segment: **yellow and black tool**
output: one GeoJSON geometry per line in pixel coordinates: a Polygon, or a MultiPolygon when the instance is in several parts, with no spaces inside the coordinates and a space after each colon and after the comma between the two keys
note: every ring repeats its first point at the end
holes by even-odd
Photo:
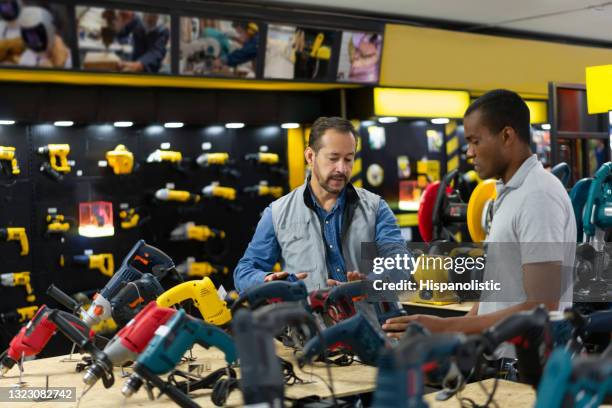
{"type": "Polygon", "coordinates": [[[15,176],[20,174],[20,169],[16,157],[16,148],[12,146],[0,146],[0,165],[5,173],[10,175],[15,176]]]}
{"type": "Polygon", "coordinates": [[[213,228],[203,225],[197,225],[191,221],[187,223],[181,224],[172,231],[170,235],[170,240],[175,241],[183,241],[187,240],[206,241],[212,238],[223,239],[227,236],[224,231],[213,228]]]}
{"type": "Polygon", "coordinates": [[[258,152],[260,153],[252,153],[245,155],[245,160],[254,162],[260,164],[275,165],[280,162],[280,158],[278,154],[274,153],[258,152]]]}
{"type": "Polygon", "coordinates": [[[0,314],[0,324],[4,324],[13,322],[17,322],[22,323],[32,319],[40,306],[34,305],[24,307],[11,311],[0,314]]]}
{"type": "Polygon", "coordinates": [[[315,38],[312,44],[311,48],[310,57],[323,60],[329,60],[331,57],[331,48],[328,46],[324,46],[323,43],[325,39],[325,35],[320,31],[315,38]]]}
{"type": "Polygon", "coordinates": [[[197,164],[202,167],[206,167],[214,165],[221,166],[230,164],[230,157],[229,153],[223,152],[218,152],[216,153],[205,153],[199,156],[196,160],[197,164]]]}
{"type": "Polygon", "coordinates": [[[243,190],[244,193],[260,196],[271,196],[275,198],[280,198],[283,194],[284,191],[282,186],[270,186],[266,184],[253,185],[255,186],[245,187],[243,190]]]}
{"type": "Polygon", "coordinates": [[[68,163],[68,156],[70,152],[70,144],[50,144],[39,148],[38,147],[37,152],[42,155],[48,155],[49,161],[44,163],[41,167],[41,171],[57,181],[61,181],[63,179],[63,175],[68,173],[71,171],[71,167],[68,163]]]}
{"type": "Polygon", "coordinates": [[[467,208],[467,227],[473,242],[480,242],[484,241],[489,231],[492,220],[494,202],[497,193],[496,188],[496,181],[492,179],[488,179],[477,185],[470,197],[467,208]]]}
{"type": "Polygon", "coordinates": [[[234,201],[236,198],[237,192],[235,188],[221,186],[215,183],[214,183],[207,186],[202,189],[202,196],[210,198],[220,198],[225,200],[234,201]]]}
{"type": "Polygon", "coordinates": [[[147,157],[146,162],[148,163],[163,162],[167,162],[175,164],[180,164],[183,159],[182,153],[178,151],[165,150],[157,149],[147,157]]]}
{"type": "Polygon", "coordinates": [[[76,265],[80,265],[88,267],[89,269],[93,269],[97,270],[104,275],[110,277],[114,274],[114,258],[112,253],[100,253],[102,254],[82,255],[75,255],[72,259],[72,263],[76,265]]]}
{"type": "Polygon", "coordinates": [[[29,253],[29,243],[25,228],[21,227],[10,227],[6,228],[0,228],[0,241],[20,241],[21,249],[20,256],[27,256],[29,253]]]}
{"type": "Polygon", "coordinates": [[[160,201],[167,201],[187,203],[198,203],[201,199],[200,195],[192,193],[188,191],[163,188],[165,189],[160,189],[155,192],[155,198],[160,201]]]}
{"type": "Polygon", "coordinates": [[[47,228],[46,235],[61,235],[67,232],[70,228],[70,224],[65,216],[60,214],[49,214],[46,216],[47,228]]]}
{"type": "Polygon", "coordinates": [[[27,295],[25,299],[29,302],[33,302],[36,300],[36,296],[34,294],[30,279],[30,272],[25,271],[21,272],[5,273],[0,275],[0,285],[7,287],[24,286],[27,295]]]}
{"type": "Polygon", "coordinates": [[[122,229],[131,229],[137,227],[141,225],[145,222],[146,218],[142,217],[138,210],[135,208],[126,208],[119,212],[120,225],[122,229]]]}
{"type": "Polygon", "coordinates": [[[227,275],[229,272],[229,268],[221,265],[214,265],[208,262],[196,262],[195,258],[189,257],[186,261],[180,264],[176,267],[177,272],[186,278],[201,278],[209,276],[213,274],[222,274],[227,275]]]}
{"type": "Polygon", "coordinates": [[[133,153],[126,148],[123,144],[119,144],[113,150],[106,152],[106,158],[108,165],[112,168],[115,175],[121,175],[128,174],[132,173],[134,165],[134,158],[133,153]]]}

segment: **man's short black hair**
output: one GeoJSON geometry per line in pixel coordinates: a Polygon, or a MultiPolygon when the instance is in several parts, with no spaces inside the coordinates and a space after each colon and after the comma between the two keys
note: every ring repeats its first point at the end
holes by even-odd
{"type": "Polygon", "coordinates": [[[333,129],[341,133],[349,133],[354,137],[356,142],[358,137],[354,127],[349,120],[339,117],[320,117],[312,125],[309,137],[308,146],[312,148],[317,153],[321,146],[320,140],[324,133],[329,129],[333,129]]]}
{"type": "Polygon", "coordinates": [[[524,142],[529,145],[531,143],[530,112],[528,106],[524,101],[517,93],[503,89],[497,89],[488,92],[481,96],[471,103],[463,116],[467,116],[475,111],[479,110],[482,115],[484,125],[493,133],[499,133],[504,127],[508,126],[513,128],[524,142]]]}

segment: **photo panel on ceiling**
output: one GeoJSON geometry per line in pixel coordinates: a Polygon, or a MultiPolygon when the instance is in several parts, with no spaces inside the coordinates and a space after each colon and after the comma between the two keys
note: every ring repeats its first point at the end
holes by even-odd
{"type": "Polygon", "coordinates": [[[66,5],[48,1],[9,0],[0,2],[0,40],[1,44],[0,65],[7,67],[13,66],[55,69],[69,69],[73,67],[72,50],[74,43],[73,30],[70,26],[69,9],[66,5]]]}
{"type": "Polygon", "coordinates": [[[332,58],[332,53],[334,41],[338,31],[284,25],[272,24],[268,26],[264,72],[264,78],[279,79],[322,80],[329,80],[332,58]]]}
{"type": "Polygon", "coordinates": [[[377,83],[379,79],[379,69],[382,52],[382,34],[371,32],[365,32],[343,31],[342,37],[338,68],[336,79],[340,81],[366,83],[377,83]]]}
{"type": "Polygon", "coordinates": [[[78,48],[82,69],[103,71],[140,73],[170,73],[171,69],[170,45],[171,25],[169,15],[150,12],[120,9],[83,6],[76,6],[76,19],[78,34],[78,48]]]}
{"type": "Polygon", "coordinates": [[[180,17],[180,53],[179,70],[180,74],[191,75],[217,76],[243,78],[256,78],[260,36],[260,24],[250,21],[235,21],[196,17],[180,17]]]}

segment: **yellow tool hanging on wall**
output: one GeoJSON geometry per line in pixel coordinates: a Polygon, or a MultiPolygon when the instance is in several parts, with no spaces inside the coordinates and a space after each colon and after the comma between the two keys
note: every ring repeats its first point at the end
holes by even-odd
{"type": "Polygon", "coordinates": [[[178,273],[187,278],[201,278],[209,276],[218,273],[226,275],[230,272],[228,267],[218,265],[214,265],[208,262],[196,262],[194,257],[188,257],[186,261],[178,265],[177,265],[176,269],[178,273]]]}
{"type": "Polygon", "coordinates": [[[48,175],[57,181],[62,180],[63,176],[71,171],[71,167],[68,163],[68,155],[70,152],[70,144],[50,144],[37,149],[38,154],[44,155],[48,155],[49,161],[44,163],[41,168],[42,172],[48,175]]]}
{"type": "Polygon", "coordinates": [[[177,164],[181,162],[183,158],[182,153],[178,151],[174,151],[157,149],[152,153],[148,156],[146,161],[147,163],[162,162],[168,162],[177,164]]]}
{"type": "Polygon", "coordinates": [[[16,148],[12,146],[0,146],[0,166],[4,172],[14,176],[20,174],[20,169],[16,157],[16,148]],[[9,162],[6,165],[5,162],[9,162]]]}
{"type": "Polygon", "coordinates": [[[467,224],[470,235],[474,242],[480,242],[484,241],[488,233],[492,219],[494,201],[496,197],[496,181],[492,179],[488,179],[483,181],[476,186],[469,199],[467,210],[467,224]]]}
{"type": "Polygon", "coordinates": [[[65,216],[61,214],[49,214],[46,216],[47,228],[46,235],[60,235],[66,233],[70,228],[70,224],[65,216]]]}
{"type": "Polygon", "coordinates": [[[237,192],[235,188],[221,186],[216,183],[212,183],[202,189],[202,193],[204,197],[208,197],[210,198],[214,197],[223,199],[231,201],[235,200],[237,192]]]}
{"type": "Polygon", "coordinates": [[[283,186],[271,186],[262,183],[254,186],[246,187],[243,190],[244,193],[251,194],[259,196],[271,196],[274,198],[280,198],[283,194],[283,186]]]}
{"type": "Polygon", "coordinates": [[[128,150],[123,144],[119,144],[113,150],[106,152],[106,158],[108,165],[112,168],[115,175],[120,175],[129,174],[133,171],[134,163],[134,158],[133,153],[128,150]]]}
{"type": "Polygon", "coordinates": [[[30,272],[26,271],[22,272],[5,273],[0,275],[0,283],[2,286],[9,287],[24,286],[27,295],[25,299],[29,302],[33,302],[36,300],[36,296],[34,294],[30,279],[30,272]]]}
{"type": "Polygon", "coordinates": [[[10,227],[6,228],[0,228],[0,241],[19,241],[21,248],[20,256],[27,256],[29,253],[29,243],[25,228],[21,227],[10,227]]]}
{"type": "Polygon", "coordinates": [[[97,270],[104,275],[110,277],[114,274],[114,258],[112,253],[100,253],[102,254],[81,255],[77,255],[73,256],[72,260],[73,264],[85,266],[91,269],[97,270]]]}
{"type": "Polygon", "coordinates": [[[203,225],[197,225],[193,222],[189,222],[187,223],[181,224],[172,231],[170,235],[170,240],[175,241],[193,240],[202,241],[206,241],[211,238],[225,239],[226,235],[224,231],[213,228],[203,225]]]}
{"type": "Polygon", "coordinates": [[[185,203],[189,202],[194,203],[198,203],[201,199],[200,195],[191,193],[189,191],[177,190],[166,188],[160,189],[155,192],[155,197],[157,200],[164,201],[181,202],[185,203]]]}

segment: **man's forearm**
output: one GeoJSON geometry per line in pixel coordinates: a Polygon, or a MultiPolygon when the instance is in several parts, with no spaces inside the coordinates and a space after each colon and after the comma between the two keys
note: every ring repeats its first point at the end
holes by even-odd
{"type": "Polygon", "coordinates": [[[480,333],[496,324],[498,322],[518,312],[531,310],[536,307],[540,303],[532,302],[524,302],[495,312],[482,315],[472,315],[469,312],[466,316],[446,318],[445,321],[444,332],[462,332],[466,334],[476,334],[480,333]]]}

